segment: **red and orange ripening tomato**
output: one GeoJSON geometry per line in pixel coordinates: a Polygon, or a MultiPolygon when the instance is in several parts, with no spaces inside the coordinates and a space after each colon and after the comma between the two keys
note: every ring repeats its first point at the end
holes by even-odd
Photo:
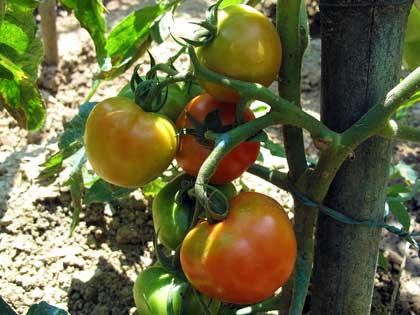
{"type": "Polygon", "coordinates": [[[144,111],[130,99],[123,97],[113,97],[97,103],[88,118],[84,135],[85,146],[88,159],[94,171],[106,181],[119,186],[133,188],[142,186],[160,175],[169,166],[175,155],[178,142],[175,125],[163,115],[144,111]]]}
{"type": "Polygon", "coordinates": [[[239,304],[251,304],[259,302],[268,298],[288,280],[293,271],[297,253],[297,246],[293,228],[284,209],[273,199],[263,194],[252,192],[243,192],[230,200],[230,213],[224,221],[211,225],[206,220],[200,223],[188,233],[182,244],[180,256],[182,268],[190,283],[203,294],[227,302],[239,304]]]}
{"type": "MultiPolygon", "coordinates": [[[[275,28],[269,19],[257,10],[249,6],[240,4],[229,6],[219,11],[218,16],[217,34],[215,38],[209,45],[201,47],[197,49],[197,56],[201,64],[209,69],[234,79],[262,84],[267,87],[276,79],[281,63],[282,58],[281,44],[279,36],[275,28]]],[[[225,102],[235,102],[239,100],[239,95],[238,93],[223,86],[206,81],[200,82],[206,91],[219,100],[225,102]]]]}
{"type": "MultiPolygon", "coordinates": [[[[210,183],[215,184],[225,184],[239,177],[254,163],[258,156],[260,147],[259,142],[243,142],[226,155],[219,164],[215,174],[210,178],[210,183]]],[[[223,126],[233,125],[235,122],[235,113],[236,105],[232,103],[221,103],[208,94],[203,94],[196,97],[186,106],[185,110],[177,120],[176,124],[179,130],[186,128],[194,128],[186,113],[188,113],[201,123],[205,122],[206,115],[215,110],[219,110],[219,115],[223,126]]],[[[201,166],[214,147],[201,143],[199,139],[192,135],[182,135],[180,138],[179,148],[176,154],[176,159],[180,167],[186,172],[192,176],[197,176],[201,166]]],[[[244,113],[244,121],[248,121],[255,118],[251,110],[246,109],[244,113]]]]}

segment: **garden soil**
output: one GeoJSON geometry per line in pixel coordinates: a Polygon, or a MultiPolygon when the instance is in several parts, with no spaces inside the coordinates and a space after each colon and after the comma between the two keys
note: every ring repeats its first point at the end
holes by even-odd
{"type": "MultiPolygon", "coordinates": [[[[43,67],[39,83],[47,108],[47,119],[41,132],[29,133],[20,129],[6,113],[0,113],[0,295],[17,310],[18,314],[25,314],[30,305],[43,300],[68,310],[72,315],[116,315],[135,314],[132,286],[137,274],[155,260],[152,241],[153,229],[150,211],[150,203],[138,192],[110,207],[96,204],[82,210],[80,223],[70,238],[69,233],[72,212],[71,199],[67,188],[59,180],[53,185],[45,187],[37,184],[36,177],[45,158],[57,150],[57,141],[65,123],[77,113],[77,109],[91,89],[93,76],[97,71],[93,46],[86,31],[82,30],[75,18],[64,10],[59,10],[58,21],[60,61],[59,67],[43,67]]],[[[406,249],[405,243],[397,238],[384,232],[384,239],[381,245],[389,262],[389,271],[378,270],[375,282],[373,314],[420,314],[420,266],[415,251],[406,249]],[[394,310],[390,310],[394,295],[396,299],[394,310]],[[405,269],[400,267],[406,256],[405,269]],[[398,289],[398,277],[402,283],[398,289]]],[[[303,105],[309,113],[319,117],[320,61],[320,39],[314,39],[305,57],[303,72],[303,105]]],[[[181,7],[174,32],[182,32],[192,29],[187,23],[202,16],[209,1],[194,0],[181,7]]],[[[246,175],[243,180],[249,188],[268,194],[278,199],[288,210],[292,209],[292,199],[288,194],[250,175],[246,175]]],[[[106,6],[109,10],[108,20],[110,26],[147,1],[123,0],[106,1],[106,6]]],[[[420,147],[407,144],[399,144],[394,147],[394,160],[403,159],[408,163],[419,163],[420,147]]],[[[93,98],[98,100],[115,95],[120,88],[128,82],[131,70],[123,77],[103,84],[93,98]]],[[[174,41],[152,48],[152,52],[161,62],[174,53],[177,47],[174,41]]],[[[420,230],[420,197],[409,202],[414,229],[420,230]]],[[[288,170],[284,159],[274,158],[267,162],[278,168],[288,170]]],[[[316,151],[306,133],[306,148],[309,155],[316,156],[316,151]]],[[[408,118],[414,125],[420,121],[420,112],[413,111],[408,118]]],[[[270,137],[281,138],[279,129],[271,128],[270,137]]],[[[186,58],[181,58],[178,66],[185,69],[188,65],[186,58]]],[[[143,59],[142,71],[146,70],[148,63],[143,59]]]]}

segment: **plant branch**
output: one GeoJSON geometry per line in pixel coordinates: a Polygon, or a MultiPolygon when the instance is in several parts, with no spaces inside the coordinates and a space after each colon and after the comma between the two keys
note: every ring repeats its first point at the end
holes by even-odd
{"type": "Polygon", "coordinates": [[[277,124],[281,117],[281,114],[277,112],[269,112],[268,114],[239,126],[225,133],[217,135],[214,148],[201,167],[196,180],[195,188],[196,198],[202,206],[206,207],[206,194],[205,187],[216,170],[219,163],[226,155],[240,143],[253,136],[265,128],[272,125],[277,124]]]}
{"type": "MultiPolygon", "coordinates": [[[[301,68],[303,55],[308,43],[308,31],[306,7],[304,1],[277,0],[276,24],[282,43],[282,64],[279,75],[279,95],[292,102],[297,108],[301,108],[301,68]]],[[[301,259],[304,257],[313,257],[313,231],[317,215],[315,211],[309,211],[294,197],[294,210],[295,214],[294,227],[297,232],[298,252],[298,258],[295,271],[292,278],[283,288],[280,302],[278,306],[281,313],[289,310],[289,314],[301,314],[309,285],[312,268],[312,260],[301,259]]],[[[289,167],[290,180],[295,183],[308,167],[305,153],[302,129],[286,124],[283,129],[285,151],[289,167]]],[[[323,143],[323,140],[314,138],[317,143],[323,143]]],[[[332,143],[327,141],[326,148],[332,143]]]]}
{"type": "Polygon", "coordinates": [[[380,132],[389,121],[393,114],[397,111],[399,107],[415,93],[420,90],[420,67],[415,70],[388,93],[383,104],[379,104],[374,106],[356,123],[342,134],[342,145],[353,150],[361,143],[371,136],[380,132]]]}
{"type": "Polygon", "coordinates": [[[420,129],[398,123],[394,120],[390,120],[386,127],[380,130],[377,135],[390,139],[394,139],[404,141],[408,141],[420,143],[420,129]]]}
{"type": "Polygon", "coordinates": [[[317,138],[328,143],[337,143],[339,140],[339,135],[328,128],[321,122],[314,117],[310,115],[293,105],[294,104],[275,94],[269,89],[259,84],[242,81],[228,78],[222,75],[212,71],[202,66],[199,62],[195,53],[194,48],[190,46],[188,50],[191,61],[194,67],[194,74],[198,79],[202,79],[228,87],[237,91],[244,97],[264,102],[270,105],[273,111],[281,113],[278,123],[287,124],[299,127],[308,130],[314,138],[317,138]]]}
{"type": "Polygon", "coordinates": [[[247,172],[256,176],[271,183],[276,186],[286,191],[288,191],[289,190],[288,185],[288,175],[289,174],[278,171],[270,169],[261,165],[255,164],[254,163],[247,171],[247,172]]]}

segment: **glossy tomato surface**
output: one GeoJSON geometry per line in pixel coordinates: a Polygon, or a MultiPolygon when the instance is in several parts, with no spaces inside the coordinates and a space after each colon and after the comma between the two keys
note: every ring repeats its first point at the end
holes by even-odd
{"type": "Polygon", "coordinates": [[[202,293],[223,301],[238,304],[251,304],[267,299],[288,280],[294,268],[297,252],[297,247],[294,231],[286,213],[280,205],[273,199],[263,194],[252,192],[242,192],[230,200],[230,211],[228,216],[224,221],[211,225],[206,220],[200,223],[188,233],[181,247],[181,263],[183,271],[192,285],[202,293]]]}
{"type": "Polygon", "coordinates": [[[107,182],[124,187],[140,187],[157,177],[169,166],[175,155],[178,141],[175,127],[172,122],[162,115],[145,112],[130,99],[123,97],[113,97],[98,103],[88,117],[84,137],[86,151],[88,159],[94,171],[107,182]]]}
{"type": "Polygon", "coordinates": [[[153,201],[152,209],[154,228],[156,233],[159,233],[159,238],[162,244],[171,249],[176,250],[184,238],[190,226],[193,213],[194,202],[184,198],[184,200],[176,200],[177,194],[187,185],[191,188],[194,184],[194,178],[184,173],[178,176],[161,189],[153,201]]]}
{"type": "MultiPolygon", "coordinates": [[[[171,314],[167,310],[167,304],[171,296],[172,301],[172,310],[174,315],[195,314],[204,314],[197,298],[191,290],[187,289],[187,283],[175,275],[166,271],[163,267],[156,266],[150,267],[140,273],[134,283],[133,292],[135,304],[139,315],[167,315],[171,314]]],[[[210,301],[208,297],[202,297],[203,301],[209,306],[210,315],[216,315],[221,303],[215,300],[210,301]]]]}
{"type": "MultiPolygon", "coordinates": [[[[281,43],[277,32],[270,20],[257,10],[247,5],[231,5],[219,11],[217,34],[214,40],[208,45],[197,49],[197,56],[201,64],[214,71],[232,78],[261,84],[268,87],[276,78],[281,64],[281,43]]],[[[205,81],[201,83],[208,93],[220,100],[226,102],[234,102],[239,99],[239,95],[234,91],[210,82],[205,81]]]]}
{"type": "MultiPolygon", "coordinates": [[[[260,146],[259,142],[243,142],[222,159],[215,173],[209,181],[213,184],[225,184],[239,177],[254,163],[258,156],[260,146]]],[[[221,103],[208,94],[202,94],[193,99],[187,106],[185,110],[180,116],[177,121],[177,126],[179,130],[186,128],[194,128],[187,115],[187,111],[196,120],[203,123],[207,114],[218,109],[222,125],[227,126],[235,124],[235,113],[236,105],[232,103],[221,103]]],[[[200,142],[200,139],[192,135],[182,135],[180,138],[179,148],[176,155],[176,159],[181,168],[186,172],[192,176],[197,176],[199,169],[212,150],[213,146],[200,142]]],[[[248,121],[254,119],[253,113],[247,108],[244,113],[244,121],[248,121]]]]}

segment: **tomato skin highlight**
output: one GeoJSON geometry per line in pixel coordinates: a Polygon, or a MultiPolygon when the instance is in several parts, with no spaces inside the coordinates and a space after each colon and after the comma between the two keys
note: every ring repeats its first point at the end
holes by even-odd
{"type": "MultiPolygon", "coordinates": [[[[276,78],[281,64],[282,57],[281,42],[278,34],[274,26],[268,18],[254,8],[246,5],[239,4],[229,6],[219,11],[218,20],[218,30],[215,38],[209,45],[197,48],[197,56],[200,63],[207,68],[231,78],[251,82],[258,83],[268,87],[276,78]]],[[[221,101],[228,102],[236,102],[240,99],[238,93],[225,87],[206,81],[200,81],[202,85],[209,94],[221,101]]]]}
{"type": "Polygon", "coordinates": [[[230,211],[228,217],[224,221],[211,225],[207,221],[203,221],[188,233],[182,245],[180,254],[182,269],[191,284],[202,293],[225,302],[240,304],[251,304],[259,302],[272,296],[277,289],[286,283],[293,271],[297,253],[297,245],[292,225],[282,207],[273,199],[265,195],[253,192],[243,192],[230,200],[230,211]]]}
{"type": "Polygon", "coordinates": [[[145,112],[130,99],[123,97],[113,97],[98,103],[89,115],[84,135],[85,146],[88,159],[94,171],[106,181],[119,186],[132,188],[143,186],[161,174],[171,164],[177,149],[178,140],[175,127],[171,121],[159,114],[145,112]]]}
{"type": "MultiPolygon", "coordinates": [[[[133,293],[135,304],[139,314],[144,315],[168,315],[167,308],[168,295],[172,292],[173,315],[196,314],[202,314],[202,310],[198,300],[191,290],[187,290],[186,283],[174,274],[170,273],[160,266],[154,266],[146,269],[139,274],[133,286],[133,293]],[[185,311],[182,314],[181,309],[185,311]]],[[[212,299],[209,309],[211,315],[217,314],[220,306],[220,302],[212,299]]],[[[207,304],[209,300],[206,296],[202,298],[207,304]]]]}
{"type": "MultiPolygon", "coordinates": [[[[259,142],[251,142],[247,141],[240,144],[225,156],[220,163],[215,173],[210,179],[210,183],[219,185],[227,183],[241,176],[257,159],[260,148],[259,142]]],[[[178,118],[176,124],[179,130],[193,127],[187,116],[186,112],[190,113],[199,122],[203,123],[207,114],[215,110],[219,110],[222,125],[233,125],[235,122],[235,113],[236,105],[232,103],[221,103],[208,94],[203,94],[196,97],[186,106],[185,110],[178,118]]],[[[183,170],[192,176],[197,176],[201,166],[210,153],[213,148],[200,143],[198,139],[192,135],[181,135],[179,146],[176,156],[177,163],[183,170]]],[[[244,112],[244,121],[249,121],[255,118],[251,110],[247,109],[244,112]]]]}

